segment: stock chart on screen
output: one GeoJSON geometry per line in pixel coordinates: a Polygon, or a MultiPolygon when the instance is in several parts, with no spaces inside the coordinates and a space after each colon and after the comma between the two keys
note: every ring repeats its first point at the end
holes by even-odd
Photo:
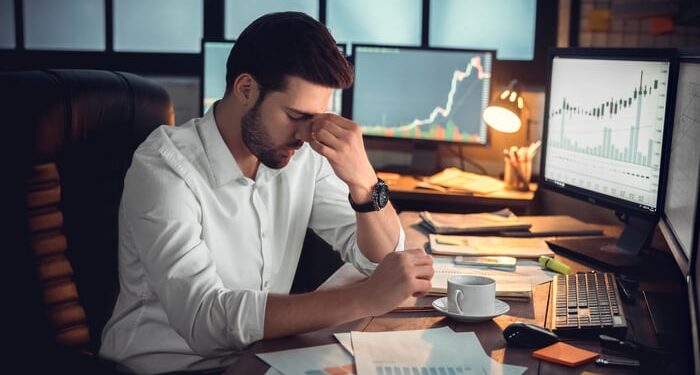
{"type": "Polygon", "coordinates": [[[550,89],[546,159],[547,166],[545,178],[561,184],[571,185],[629,201],[651,211],[656,211],[668,86],[669,62],[661,61],[584,59],[555,57],[553,61],[550,89]]]}
{"type": "Polygon", "coordinates": [[[455,50],[380,47],[376,46],[356,46],[354,53],[356,78],[354,86],[352,113],[353,120],[361,126],[365,135],[482,144],[486,143],[486,126],[481,117],[489,101],[492,56],[492,52],[455,50]]]}

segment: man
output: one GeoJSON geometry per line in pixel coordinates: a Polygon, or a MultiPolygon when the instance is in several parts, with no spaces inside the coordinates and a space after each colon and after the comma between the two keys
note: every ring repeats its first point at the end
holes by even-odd
{"type": "Polygon", "coordinates": [[[325,27],[305,14],[289,12],[262,16],[242,32],[227,61],[227,87],[225,96],[202,117],[175,128],[160,127],[138,148],[126,177],[120,212],[120,293],[114,312],[104,331],[101,354],[141,373],[218,368],[231,363],[239,352],[257,340],[306,332],[389,311],[410,296],[428,292],[433,271],[431,258],[419,249],[402,251],[404,235],[395,211],[385,199],[386,187],[378,180],[365,152],[360,128],[349,120],[325,112],[334,88],[346,88],[352,84],[352,70],[325,27]],[[289,294],[307,226],[339,250],[342,258],[370,276],[365,282],[343,288],[296,295],[289,294]]]}

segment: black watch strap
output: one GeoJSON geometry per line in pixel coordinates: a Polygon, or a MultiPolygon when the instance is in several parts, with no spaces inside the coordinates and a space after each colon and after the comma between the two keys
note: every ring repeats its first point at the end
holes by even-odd
{"type": "Polygon", "coordinates": [[[360,204],[354,202],[351,195],[348,193],[348,199],[352,208],[357,212],[364,213],[369,212],[378,211],[385,207],[388,202],[388,188],[385,182],[379,178],[372,190],[371,198],[368,202],[360,204]]]}

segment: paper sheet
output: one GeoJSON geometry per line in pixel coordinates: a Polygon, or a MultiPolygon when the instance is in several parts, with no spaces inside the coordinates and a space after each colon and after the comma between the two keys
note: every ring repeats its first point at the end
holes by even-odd
{"type": "Polygon", "coordinates": [[[515,271],[508,271],[492,269],[481,267],[473,267],[454,264],[452,257],[433,257],[435,272],[431,281],[432,287],[430,292],[437,293],[446,293],[448,278],[455,275],[473,275],[484,276],[492,278],[496,281],[496,286],[497,294],[501,292],[531,289],[532,285],[537,285],[546,282],[551,281],[556,273],[552,271],[542,269],[541,265],[535,261],[529,260],[518,260],[515,271]]]}
{"type": "Polygon", "coordinates": [[[352,346],[352,341],[351,334],[350,332],[347,332],[343,333],[335,333],[334,336],[341,346],[350,353],[350,354],[354,356],[354,352],[352,346]]]}
{"type": "Polygon", "coordinates": [[[276,370],[284,374],[320,375],[333,374],[355,374],[353,362],[353,357],[349,354],[338,344],[328,344],[319,346],[255,354],[260,358],[271,366],[276,370]]]}
{"type": "Polygon", "coordinates": [[[542,238],[520,238],[485,236],[484,237],[474,236],[441,235],[429,234],[430,246],[432,254],[453,255],[484,256],[509,256],[517,258],[524,258],[537,259],[540,255],[553,256],[555,255],[542,238]]]}
{"type": "Polygon", "coordinates": [[[463,374],[488,374],[519,375],[526,371],[525,367],[501,364],[486,355],[476,335],[472,332],[456,333],[447,327],[433,329],[410,331],[376,332],[351,332],[352,346],[355,353],[355,362],[358,375],[386,375],[410,373],[463,374]]]}

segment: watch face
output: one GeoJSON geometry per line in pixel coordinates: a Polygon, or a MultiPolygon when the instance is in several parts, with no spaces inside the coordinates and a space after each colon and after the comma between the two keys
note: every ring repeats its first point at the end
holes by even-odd
{"type": "Polygon", "coordinates": [[[378,195],[378,203],[380,208],[381,208],[385,207],[389,200],[388,189],[386,185],[382,184],[378,195]]]}

